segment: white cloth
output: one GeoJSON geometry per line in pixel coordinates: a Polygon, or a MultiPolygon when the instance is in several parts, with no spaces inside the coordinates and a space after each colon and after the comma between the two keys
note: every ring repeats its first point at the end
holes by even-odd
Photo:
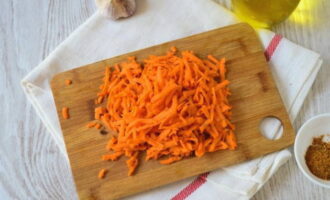
{"type": "MultiPolygon", "coordinates": [[[[54,74],[97,61],[157,44],[239,22],[233,14],[214,2],[209,0],[198,1],[184,0],[140,0],[138,4],[138,11],[132,18],[116,21],[111,21],[96,13],[77,29],[63,42],[41,63],[22,80],[23,89],[56,143],[66,156],[65,148],[49,83],[54,74]]],[[[205,184],[188,196],[188,199],[248,199],[260,188],[291,155],[289,151],[283,150],[278,152],[238,165],[217,170],[210,173],[205,184]]],[[[289,114],[293,122],[318,72],[322,62],[317,54],[290,42],[286,39],[282,39],[270,62],[272,73],[289,114]]],[[[129,199],[170,199],[189,184],[195,177],[131,197],[129,199]]],[[[263,46],[267,46],[275,34],[265,30],[258,30],[263,46]]],[[[278,127],[280,124],[273,124],[269,127],[278,127]]]]}

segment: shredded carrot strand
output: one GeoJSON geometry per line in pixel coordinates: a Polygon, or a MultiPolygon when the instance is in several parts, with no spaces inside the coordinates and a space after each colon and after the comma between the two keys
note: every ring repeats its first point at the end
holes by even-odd
{"type": "Polygon", "coordinates": [[[89,122],[86,126],[87,128],[91,128],[95,126],[97,123],[95,122],[89,122]]]}
{"type": "Polygon", "coordinates": [[[65,79],[65,84],[67,85],[71,85],[72,84],[72,80],[67,79],[66,81],[65,79]]]}
{"type": "Polygon", "coordinates": [[[98,123],[96,123],[95,128],[97,129],[101,129],[102,125],[98,123]]]}
{"type": "Polygon", "coordinates": [[[62,110],[62,115],[64,119],[69,119],[70,118],[69,109],[68,107],[63,107],[62,110]]]}
{"type": "Polygon", "coordinates": [[[107,170],[105,169],[101,169],[98,174],[98,178],[101,179],[103,179],[105,176],[107,172],[107,170]]]}
{"type": "Polygon", "coordinates": [[[129,157],[126,162],[128,169],[128,175],[133,175],[138,165],[138,157],[141,152],[146,152],[146,160],[158,160],[162,164],[170,164],[193,155],[200,157],[206,153],[226,149],[234,150],[237,144],[234,132],[235,127],[230,121],[232,113],[228,99],[230,92],[228,87],[229,82],[226,78],[225,58],[219,60],[212,55],[208,55],[206,59],[201,59],[191,51],[183,51],[178,55],[176,48],[172,47],[166,55],[158,56],[152,55],[141,63],[131,57],[126,61],[106,68],[103,83],[97,96],[96,103],[100,104],[105,99],[105,105],[97,107],[95,111],[95,119],[100,120],[106,127],[116,131],[117,135],[110,139],[106,147],[110,154],[102,155],[102,160],[111,161],[117,160],[122,156],[129,157]]]}

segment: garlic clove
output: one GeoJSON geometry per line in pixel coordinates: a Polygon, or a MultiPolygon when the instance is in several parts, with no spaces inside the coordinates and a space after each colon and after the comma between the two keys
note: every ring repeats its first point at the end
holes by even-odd
{"type": "Polygon", "coordinates": [[[132,16],[135,12],[136,8],[136,1],[134,0],[96,0],[96,4],[101,12],[103,14],[108,17],[113,19],[116,20],[120,18],[124,18],[132,16]]]}

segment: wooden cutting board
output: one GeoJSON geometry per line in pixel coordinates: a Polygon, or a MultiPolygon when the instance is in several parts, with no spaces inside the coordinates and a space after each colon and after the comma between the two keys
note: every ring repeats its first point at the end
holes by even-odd
{"type": "Polygon", "coordinates": [[[234,164],[249,160],[284,148],[292,144],[294,139],[294,131],[291,125],[286,111],[274,82],[264,55],[262,46],[254,30],[248,24],[237,24],[184,38],[112,58],[61,73],[55,76],[51,82],[52,89],[65,141],[77,190],[81,199],[91,199],[96,200],[115,199],[141,192],[205,172],[211,171],[220,167],[234,164]],[[211,54],[218,58],[224,57],[227,59],[228,77],[231,83],[230,88],[232,95],[229,100],[233,106],[233,123],[237,126],[236,134],[238,142],[238,149],[234,151],[226,150],[207,154],[201,158],[188,158],[170,165],[161,165],[154,161],[142,162],[136,172],[134,176],[128,177],[124,158],[116,162],[106,162],[101,160],[101,156],[106,153],[105,147],[111,133],[104,135],[100,134],[100,130],[86,128],[86,124],[94,119],[94,100],[98,91],[98,87],[101,83],[105,67],[123,61],[129,56],[136,56],[140,61],[151,54],[158,55],[164,54],[171,46],[175,46],[180,50],[192,50],[201,57],[211,54]],[[283,136],[277,140],[269,140],[263,137],[259,130],[260,121],[268,116],[278,117],[284,126],[283,136]],[[69,107],[71,118],[65,121],[61,115],[61,107],[69,107]],[[97,174],[101,168],[110,169],[104,180],[98,180],[97,174]],[[65,79],[71,79],[74,83],[69,86],[65,85],[65,79]]]}

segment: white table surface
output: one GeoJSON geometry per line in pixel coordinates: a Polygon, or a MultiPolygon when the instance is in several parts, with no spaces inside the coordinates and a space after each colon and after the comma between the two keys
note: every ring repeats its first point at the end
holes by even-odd
{"type": "MultiPolygon", "coordinates": [[[[63,156],[55,145],[41,121],[25,97],[20,86],[20,80],[39,63],[61,42],[74,30],[96,11],[93,0],[56,1],[50,0],[0,0],[0,6],[1,10],[0,15],[0,199],[77,199],[70,171],[63,156]]],[[[296,121],[294,125],[297,130],[307,119],[317,114],[330,112],[330,0],[302,0],[303,5],[285,22],[273,28],[275,32],[279,33],[295,42],[320,53],[324,59],[324,63],[296,121]]],[[[252,199],[259,200],[294,199],[310,199],[321,200],[330,199],[330,191],[315,185],[306,179],[299,170],[293,158],[282,167],[277,172],[252,199]]],[[[230,0],[217,0],[230,8],[230,0]]]]}

